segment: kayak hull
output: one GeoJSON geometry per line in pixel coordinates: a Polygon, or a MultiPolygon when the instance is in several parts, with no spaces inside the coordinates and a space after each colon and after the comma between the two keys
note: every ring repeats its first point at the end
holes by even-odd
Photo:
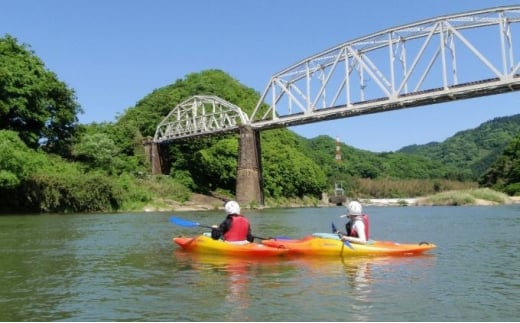
{"type": "Polygon", "coordinates": [[[310,235],[297,240],[272,239],[268,240],[263,240],[262,243],[273,248],[281,248],[289,250],[288,254],[292,255],[320,257],[336,257],[341,256],[345,257],[356,256],[408,256],[419,255],[436,248],[436,245],[428,242],[414,243],[401,243],[390,241],[375,241],[371,240],[368,244],[360,244],[345,242],[341,241],[339,238],[325,237],[310,235]]]}
{"type": "Polygon", "coordinates": [[[196,253],[207,254],[233,256],[241,256],[245,257],[258,258],[282,256],[288,253],[287,249],[275,247],[271,247],[267,245],[256,243],[241,243],[228,242],[220,240],[215,240],[208,236],[204,235],[200,235],[195,237],[174,237],[172,241],[184,250],[196,253]]]}

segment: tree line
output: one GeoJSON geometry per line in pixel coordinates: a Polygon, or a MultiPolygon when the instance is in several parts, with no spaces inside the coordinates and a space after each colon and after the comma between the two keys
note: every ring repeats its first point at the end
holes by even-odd
{"type": "MultiPolygon", "coordinates": [[[[73,90],[48,69],[27,44],[21,44],[11,35],[0,38],[0,195],[2,199],[0,213],[36,212],[108,212],[124,210],[137,210],[151,201],[164,200],[186,201],[192,193],[217,194],[232,197],[235,193],[238,146],[237,134],[179,142],[168,146],[167,151],[171,161],[170,173],[162,176],[151,176],[149,164],[144,155],[143,140],[154,135],[156,126],[175,105],[196,94],[215,95],[243,108],[250,114],[260,96],[256,91],[245,86],[221,70],[208,70],[192,74],[151,92],[111,122],[80,124],[77,119],[82,110],[73,90]]],[[[342,144],[341,150],[346,157],[340,164],[334,160],[335,140],[327,136],[306,139],[287,129],[263,131],[261,137],[264,194],[268,202],[273,203],[288,198],[320,197],[323,192],[331,191],[335,182],[343,182],[349,197],[409,197],[461,187],[482,186],[493,187],[513,195],[520,189],[517,152],[519,143],[520,116],[489,121],[477,129],[457,134],[443,143],[407,147],[395,152],[373,153],[342,144]]]]}

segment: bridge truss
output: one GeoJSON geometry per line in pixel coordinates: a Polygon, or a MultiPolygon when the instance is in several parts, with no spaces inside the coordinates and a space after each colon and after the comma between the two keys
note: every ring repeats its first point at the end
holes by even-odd
{"type": "Polygon", "coordinates": [[[196,95],[192,97],[176,106],[161,122],[158,126],[154,138],[154,142],[162,142],[176,139],[206,135],[211,133],[220,132],[233,132],[237,130],[240,124],[249,124],[248,116],[237,106],[215,96],[196,95]]]}
{"type": "Polygon", "coordinates": [[[506,6],[439,17],[388,29],[344,43],[307,58],[272,76],[250,118],[239,107],[214,96],[195,96],[177,105],[157,127],[154,142],[160,143],[181,138],[237,131],[240,125],[248,125],[257,130],[290,126],[425,105],[520,90],[520,6],[506,6]]]}
{"type": "Polygon", "coordinates": [[[520,90],[520,46],[520,6],[508,6],[440,17],[392,28],[336,46],[308,58],[272,76],[250,119],[253,126],[257,128],[283,127],[397,109],[520,90]]]}

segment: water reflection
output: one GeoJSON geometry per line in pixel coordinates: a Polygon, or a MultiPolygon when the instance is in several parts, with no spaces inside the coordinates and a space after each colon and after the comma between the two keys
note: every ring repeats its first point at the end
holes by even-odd
{"type": "MultiPolygon", "coordinates": [[[[382,301],[389,302],[396,301],[392,294],[392,289],[387,290],[389,294],[381,300],[381,286],[390,286],[403,283],[416,284],[429,278],[427,276],[435,262],[436,257],[428,255],[409,257],[359,257],[331,258],[302,258],[291,261],[302,270],[307,271],[301,275],[307,277],[312,277],[307,283],[305,289],[300,291],[310,299],[314,300],[318,299],[324,310],[335,317],[329,317],[330,320],[343,320],[347,319],[353,321],[371,321],[374,306],[382,301]],[[344,306],[337,307],[339,299],[344,306]],[[329,309],[326,304],[332,304],[329,309]]],[[[309,302],[306,306],[312,306],[309,302]]]]}
{"type": "Polygon", "coordinates": [[[310,320],[318,319],[326,313],[329,320],[343,320],[347,317],[355,321],[367,321],[371,319],[370,313],[375,303],[380,301],[377,290],[382,285],[395,283],[394,279],[405,281],[416,282],[423,271],[419,267],[430,267],[435,258],[429,256],[407,257],[383,257],[315,258],[311,257],[291,258],[280,257],[260,259],[238,258],[196,254],[177,249],[173,255],[178,265],[185,268],[205,284],[217,278],[220,282],[219,300],[213,300],[210,306],[214,306],[214,311],[220,313],[219,320],[234,321],[242,321],[259,320],[258,307],[269,299],[277,299],[286,305],[277,306],[271,302],[270,309],[262,314],[261,320],[267,321],[279,318],[280,313],[286,311],[287,302],[298,307],[298,317],[306,317],[310,320]],[[254,292],[259,289],[263,290],[263,294],[259,295],[254,292]],[[343,306],[338,307],[338,300],[342,300],[343,306]],[[320,303],[318,313],[315,305],[320,303]]]}
{"type": "MultiPolygon", "coordinates": [[[[198,276],[202,284],[221,284],[222,295],[213,295],[217,297],[210,306],[215,306],[215,313],[220,313],[221,317],[216,318],[213,320],[236,321],[244,321],[257,320],[250,316],[249,311],[251,304],[257,300],[260,295],[254,295],[253,291],[257,288],[258,282],[269,275],[280,276],[289,271],[294,271],[295,265],[284,261],[278,257],[255,258],[255,259],[236,257],[223,257],[222,255],[200,254],[187,252],[183,250],[179,249],[173,252],[173,256],[177,265],[185,268],[198,276]],[[221,296],[222,302],[216,299],[221,296]]],[[[277,288],[281,286],[274,280],[270,280],[271,288],[277,288]]]]}
{"type": "Polygon", "coordinates": [[[370,291],[370,284],[372,281],[371,273],[372,267],[378,261],[373,259],[369,259],[341,258],[341,262],[343,266],[343,270],[347,276],[346,283],[350,288],[350,290],[355,291],[361,292],[362,294],[370,291]]]}

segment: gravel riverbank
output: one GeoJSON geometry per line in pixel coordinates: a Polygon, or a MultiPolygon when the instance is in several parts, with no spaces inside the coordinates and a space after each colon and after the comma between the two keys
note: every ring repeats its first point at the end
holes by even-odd
{"type": "MultiPolygon", "coordinates": [[[[171,200],[165,201],[161,201],[160,206],[147,205],[142,211],[149,212],[183,211],[203,211],[223,209],[223,200],[209,196],[198,194],[193,194],[189,201],[182,203],[171,200]]],[[[391,207],[406,206],[423,206],[430,205],[425,198],[419,198],[395,198],[373,199],[361,199],[360,202],[366,206],[387,206],[391,207]]],[[[476,199],[473,205],[487,206],[500,204],[492,201],[480,199],[476,199]]],[[[507,204],[520,203],[520,197],[510,197],[502,204],[507,204]]],[[[322,203],[316,206],[321,207],[336,207],[335,204],[328,203],[325,201],[321,201],[322,203]]],[[[307,207],[309,206],[295,203],[283,207],[307,207]]]]}

